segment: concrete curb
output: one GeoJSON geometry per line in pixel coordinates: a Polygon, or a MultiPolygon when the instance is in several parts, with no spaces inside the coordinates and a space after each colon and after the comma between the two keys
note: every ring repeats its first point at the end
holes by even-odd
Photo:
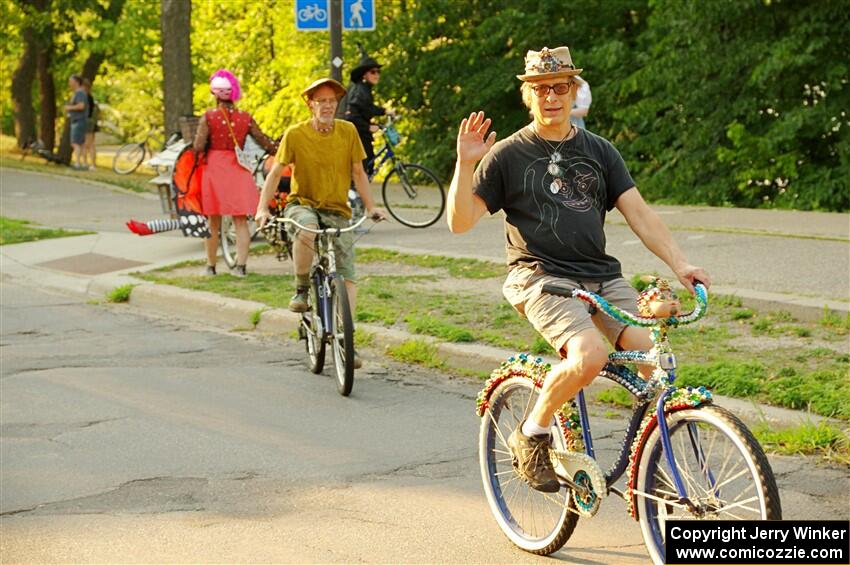
{"type": "MultiPolygon", "coordinates": [[[[191,290],[152,283],[141,283],[132,290],[129,303],[133,306],[167,316],[196,321],[201,319],[217,327],[228,330],[252,330],[270,336],[291,336],[298,328],[300,316],[287,310],[270,308],[259,302],[223,297],[213,293],[191,290]],[[253,322],[259,311],[259,321],[255,326],[253,322]]],[[[435,346],[439,357],[448,367],[461,370],[468,370],[472,367],[487,371],[497,368],[501,363],[516,352],[509,351],[484,345],[440,342],[433,338],[368,324],[360,323],[357,327],[360,332],[369,333],[372,337],[371,347],[383,351],[410,341],[424,342],[435,346]]],[[[729,409],[746,422],[764,422],[784,426],[829,420],[842,426],[842,422],[817,415],[717,395],[717,403],[729,409]]],[[[588,397],[593,399],[600,391],[617,386],[606,379],[597,379],[587,390],[588,397]]],[[[546,358],[546,362],[555,363],[556,359],[546,358]]]]}

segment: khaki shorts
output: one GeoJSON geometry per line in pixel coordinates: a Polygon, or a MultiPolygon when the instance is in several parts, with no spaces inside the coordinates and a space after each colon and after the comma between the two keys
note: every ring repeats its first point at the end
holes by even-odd
{"type": "MultiPolygon", "coordinates": [[[[334,212],[329,212],[302,205],[290,204],[284,208],[284,217],[291,219],[304,226],[317,225],[327,228],[349,228],[349,219],[334,212]]],[[[335,252],[336,270],[345,280],[355,282],[355,274],[354,261],[355,257],[353,235],[352,231],[340,234],[335,240],[335,252]]],[[[298,229],[291,224],[287,224],[287,231],[292,239],[296,238],[298,229]]]]}
{"type": "Polygon", "coordinates": [[[539,265],[534,268],[518,266],[511,270],[503,286],[503,294],[508,301],[518,312],[529,320],[533,326],[559,354],[569,339],[580,332],[593,328],[601,331],[608,340],[615,345],[626,326],[602,312],[590,314],[588,304],[578,299],[568,298],[543,293],[542,286],[548,283],[556,283],[561,287],[571,289],[584,289],[598,294],[611,303],[628,312],[636,313],[637,292],[625,279],[619,278],[604,282],[586,281],[577,281],[545,273],[539,265]]]}

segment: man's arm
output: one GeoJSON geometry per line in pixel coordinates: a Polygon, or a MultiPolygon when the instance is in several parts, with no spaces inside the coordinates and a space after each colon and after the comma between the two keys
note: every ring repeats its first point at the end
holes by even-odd
{"type": "Polygon", "coordinates": [[[464,233],[473,227],[487,211],[487,207],[483,199],[472,192],[472,184],[476,163],[492,148],[496,138],[496,132],[487,133],[491,123],[490,118],[484,119],[484,112],[477,112],[462,120],[457,137],[457,162],[449,190],[447,205],[447,220],[450,231],[454,233],[464,233]]]}
{"type": "Polygon", "coordinates": [[[265,180],[259,199],[255,216],[255,220],[260,227],[264,226],[266,222],[270,219],[270,214],[268,204],[275,192],[275,189],[278,185],[284,165],[278,162],[275,162],[265,180]]]}
{"type": "Polygon", "coordinates": [[[620,195],[615,205],[625,218],[633,232],[639,237],[646,247],[667,264],[676,275],[680,282],[692,293],[695,280],[710,286],[710,277],[704,269],[691,265],[665,225],[658,215],[647,205],[635,186],[620,195]]]}
{"type": "Polygon", "coordinates": [[[355,187],[363,202],[369,216],[375,218],[376,214],[381,219],[386,219],[386,215],[380,210],[375,207],[375,203],[372,197],[368,177],[361,161],[354,161],[352,164],[352,177],[355,187]]]}

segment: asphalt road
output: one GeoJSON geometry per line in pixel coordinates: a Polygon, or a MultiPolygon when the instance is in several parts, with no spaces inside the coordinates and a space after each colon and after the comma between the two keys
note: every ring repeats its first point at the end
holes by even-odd
{"type": "MultiPolygon", "coordinates": [[[[349,399],[338,396],[330,376],[315,376],[304,369],[302,344],[289,339],[262,339],[246,333],[227,333],[144,316],[125,307],[89,304],[81,300],[21,287],[4,279],[0,303],[2,309],[0,403],[0,554],[3,562],[530,562],[543,560],[514,549],[491,518],[480,484],[476,453],[478,419],[473,415],[474,397],[481,383],[448,379],[439,373],[368,358],[349,399]]],[[[787,518],[846,519],[849,503],[847,471],[819,467],[802,458],[773,457],[787,518]]],[[[624,503],[610,497],[593,520],[581,520],[573,539],[555,558],[576,563],[643,563],[646,559],[638,526],[626,516],[624,503]]],[[[598,417],[603,458],[610,457],[619,442],[611,437],[620,421],[598,417]]]]}

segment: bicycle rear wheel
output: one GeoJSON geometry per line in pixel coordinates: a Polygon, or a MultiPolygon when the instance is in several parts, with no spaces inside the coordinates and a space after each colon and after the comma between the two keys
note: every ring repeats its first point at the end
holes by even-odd
{"type": "Polygon", "coordinates": [[[113,159],[112,169],[115,173],[124,175],[132,173],[140,166],[144,159],[146,151],[144,145],[140,143],[130,143],[122,146],[116,153],[113,159]]]}
{"type": "Polygon", "coordinates": [[[341,276],[336,275],[333,280],[333,332],[332,345],[338,392],[343,396],[348,396],[353,388],[354,376],[354,333],[353,322],[349,302],[344,280],[341,276]]]}
{"type": "MultiPolygon", "coordinates": [[[[237,240],[235,223],[231,216],[222,216],[221,222],[220,239],[220,247],[223,259],[228,267],[232,269],[237,265],[237,240]]],[[[252,216],[247,216],[249,234],[251,234],[251,242],[257,237],[256,225],[252,216]]]]}
{"type": "MultiPolygon", "coordinates": [[[[526,551],[540,555],[548,555],[560,549],[572,535],[579,517],[575,510],[572,493],[568,488],[555,493],[544,493],[531,488],[513,468],[510,450],[507,445],[507,438],[527,416],[533,406],[538,393],[531,380],[521,377],[507,378],[490,396],[489,407],[482,418],[479,440],[479,457],[484,489],[492,512],[504,534],[516,545],[526,551]]],[[[561,433],[553,419],[551,432],[555,441],[553,447],[561,450],[565,449],[561,433]]]]}
{"type": "Polygon", "coordinates": [[[396,163],[384,181],[382,189],[383,202],[391,216],[404,225],[414,228],[423,228],[434,224],[441,216],[445,208],[445,194],[442,184],[433,172],[419,164],[396,163]]]}
{"type": "Polygon", "coordinates": [[[315,276],[313,277],[308,295],[308,310],[302,314],[301,325],[305,338],[308,357],[308,366],[311,372],[315,374],[320,374],[324,368],[326,343],[324,339],[325,330],[322,321],[322,308],[318,296],[318,289],[315,276]]]}
{"type": "Polygon", "coordinates": [[[224,216],[221,218],[220,241],[220,246],[223,259],[227,266],[231,269],[235,267],[237,262],[236,245],[236,233],[235,224],[230,216],[224,216]]]}
{"type": "Polygon", "coordinates": [[[760,445],[743,423],[728,410],[712,405],[704,405],[696,408],[677,411],[667,415],[671,449],[686,489],[688,498],[697,506],[696,511],[690,511],[677,502],[679,498],[666,457],[657,425],[649,435],[638,457],[636,486],[638,516],[646,547],[654,563],[665,563],[665,524],[668,519],[737,520],[781,520],[781,504],[772,470],[760,445]]]}

